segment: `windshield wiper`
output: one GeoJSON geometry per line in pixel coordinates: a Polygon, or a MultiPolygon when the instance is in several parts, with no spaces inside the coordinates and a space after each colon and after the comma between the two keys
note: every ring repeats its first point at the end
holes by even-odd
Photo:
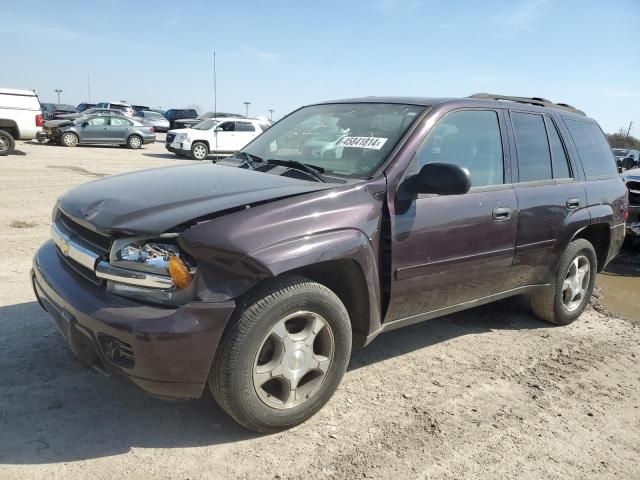
{"type": "Polygon", "coordinates": [[[255,169],[255,164],[265,162],[262,158],[258,156],[253,154],[249,154],[248,152],[244,151],[236,151],[231,158],[237,158],[245,161],[241,165],[245,164],[249,165],[253,169],[255,169]]]}
{"type": "Polygon", "coordinates": [[[312,177],[320,182],[327,183],[327,180],[320,174],[324,173],[325,169],[321,167],[310,164],[303,163],[295,160],[286,160],[270,159],[265,162],[268,164],[278,165],[287,167],[299,170],[309,174],[312,177]]]}

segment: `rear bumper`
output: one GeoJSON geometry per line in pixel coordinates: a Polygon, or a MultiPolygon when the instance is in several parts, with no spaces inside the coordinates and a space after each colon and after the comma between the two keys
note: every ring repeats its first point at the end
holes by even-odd
{"type": "Polygon", "coordinates": [[[127,380],[153,396],[177,399],[197,398],[201,395],[223,330],[235,306],[233,301],[217,303],[194,302],[177,308],[158,308],[107,293],[103,287],[92,284],[72,270],[59,255],[54,244],[49,240],[38,251],[34,259],[32,273],[33,288],[40,304],[50,314],[72,350],[84,363],[101,365],[107,372],[127,380]]]}
{"type": "Polygon", "coordinates": [[[626,234],[630,236],[640,237],[640,205],[628,206],[628,216],[626,224],[626,234]]]}

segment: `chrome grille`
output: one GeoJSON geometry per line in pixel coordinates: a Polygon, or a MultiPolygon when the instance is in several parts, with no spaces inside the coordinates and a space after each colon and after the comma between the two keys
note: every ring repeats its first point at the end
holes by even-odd
{"type": "Polygon", "coordinates": [[[636,206],[640,205],[640,182],[632,181],[627,182],[627,187],[629,191],[629,204],[636,206]]]}

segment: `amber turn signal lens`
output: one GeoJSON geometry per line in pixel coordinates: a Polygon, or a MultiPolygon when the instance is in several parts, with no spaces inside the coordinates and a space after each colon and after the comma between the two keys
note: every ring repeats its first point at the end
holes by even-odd
{"type": "Polygon", "coordinates": [[[178,288],[185,288],[191,284],[192,278],[191,274],[187,266],[178,256],[172,255],[169,259],[169,272],[174,283],[178,288]]]}

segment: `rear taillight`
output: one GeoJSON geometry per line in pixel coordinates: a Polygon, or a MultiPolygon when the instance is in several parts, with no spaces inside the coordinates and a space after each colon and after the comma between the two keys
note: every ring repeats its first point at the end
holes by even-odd
{"type": "Polygon", "coordinates": [[[35,116],[35,122],[37,127],[42,127],[44,123],[43,115],[41,114],[39,114],[35,116]]]}

